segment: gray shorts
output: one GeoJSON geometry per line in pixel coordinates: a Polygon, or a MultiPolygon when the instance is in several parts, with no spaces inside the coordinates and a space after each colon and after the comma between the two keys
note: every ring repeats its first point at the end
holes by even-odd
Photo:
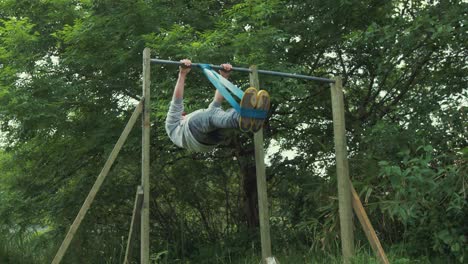
{"type": "Polygon", "coordinates": [[[223,129],[239,128],[239,119],[240,115],[232,107],[226,111],[222,109],[220,103],[215,102],[213,101],[208,108],[199,110],[192,113],[189,122],[189,128],[195,138],[201,143],[209,145],[214,145],[222,143],[224,140],[224,135],[222,132],[223,129]]]}

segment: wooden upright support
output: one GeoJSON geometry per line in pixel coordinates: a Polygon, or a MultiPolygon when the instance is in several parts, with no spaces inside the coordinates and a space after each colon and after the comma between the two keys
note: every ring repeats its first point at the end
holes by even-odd
{"type": "Polygon", "coordinates": [[[345,132],[345,124],[344,103],[342,85],[342,81],[340,77],[334,78],[335,83],[331,84],[331,94],[333,118],[334,136],[336,159],[338,189],[339,209],[342,252],[344,264],[350,263],[351,259],[354,254],[354,245],[353,226],[351,192],[349,174],[349,169],[347,155],[347,148],[345,132]]]}
{"type": "Polygon", "coordinates": [[[150,187],[149,183],[150,165],[150,114],[151,110],[150,99],[150,56],[151,52],[149,48],[145,48],[143,52],[143,97],[145,98],[144,102],[142,124],[142,178],[143,198],[141,218],[141,264],[150,264],[150,222],[149,215],[150,187]]]}
{"type": "Polygon", "coordinates": [[[70,228],[67,234],[55,256],[51,264],[56,264],[60,263],[68,248],[72,240],[82,221],[90,207],[95,197],[108,173],[111,167],[122,147],[134,125],[142,110],[143,103],[141,101],[136,108],[118,140],[108,158],[90,191],[81,208],[70,228]]]}
{"type": "MultiPolygon", "coordinates": [[[[262,257],[262,263],[272,263],[269,259],[275,259],[272,257],[271,246],[270,231],[269,220],[266,177],[264,158],[264,150],[263,129],[261,129],[256,133],[254,135],[255,155],[256,165],[257,190],[258,194],[259,216],[260,228],[261,241],[262,257]]],[[[251,69],[250,78],[250,86],[254,87],[259,89],[259,81],[258,74],[256,65],[249,68],[251,69]]]]}

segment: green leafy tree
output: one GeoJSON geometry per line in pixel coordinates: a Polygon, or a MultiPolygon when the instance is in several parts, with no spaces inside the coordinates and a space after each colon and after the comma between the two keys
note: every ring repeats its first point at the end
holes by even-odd
{"type": "MultiPolygon", "coordinates": [[[[466,18],[464,1],[330,1],[318,0],[296,1],[275,0],[201,1],[107,1],[8,1],[0,1],[0,119],[3,141],[0,165],[0,229],[2,236],[24,238],[34,234],[46,244],[32,243],[39,263],[51,259],[119,135],[141,92],[141,52],[145,46],[152,48],[154,57],[176,60],[188,57],[197,62],[230,63],[238,67],[256,64],[259,68],[327,77],[342,76],[345,88],[346,123],[352,179],[385,246],[408,243],[416,255],[450,255],[462,261],[467,248],[461,215],[466,214],[466,197],[462,196],[466,180],[466,155],[458,154],[466,150],[466,18]],[[446,213],[440,208],[448,203],[451,209],[446,213]]],[[[152,97],[151,190],[152,251],[159,258],[213,262],[235,255],[242,256],[253,240],[258,245],[257,227],[258,223],[255,175],[251,136],[233,132],[231,143],[211,153],[195,154],[176,148],[168,139],[162,127],[176,77],[176,67],[152,65],[152,97]]],[[[329,85],[261,75],[261,86],[272,94],[272,109],[265,128],[265,144],[270,153],[267,171],[273,228],[276,232],[274,244],[316,250],[338,249],[339,231],[329,85]]],[[[135,128],[80,229],[66,257],[67,263],[95,262],[105,259],[109,262],[120,262],[131,215],[135,188],[140,182],[140,128],[135,128]]],[[[189,112],[207,106],[215,90],[199,72],[193,70],[188,81],[185,104],[189,112]]],[[[15,254],[12,246],[0,252],[18,262],[29,263],[35,261],[15,254]]],[[[231,79],[242,88],[248,86],[248,77],[234,72],[231,79]]]]}

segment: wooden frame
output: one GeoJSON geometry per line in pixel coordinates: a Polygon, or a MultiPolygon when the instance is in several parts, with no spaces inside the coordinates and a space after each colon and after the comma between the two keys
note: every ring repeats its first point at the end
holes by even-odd
{"type": "MultiPolygon", "coordinates": [[[[140,229],[141,243],[140,251],[142,264],[150,264],[150,221],[149,217],[150,173],[150,115],[151,111],[150,96],[150,63],[180,64],[178,62],[150,59],[151,50],[146,47],[143,52],[143,96],[129,120],[97,179],[82,206],[53,260],[52,264],[60,263],[84,217],[92,203],[119,152],[139,116],[142,112],[142,171],[141,186],[138,186],[128,239],[124,263],[128,263],[139,217],[141,221],[140,229]]],[[[250,85],[259,89],[259,83],[258,72],[291,78],[300,78],[331,83],[331,92],[336,160],[338,187],[340,225],[343,257],[343,262],[349,264],[354,253],[353,221],[352,212],[353,208],[375,253],[383,264],[389,263],[381,245],[349,178],[349,169],[347,155],[343,91],[341,78],[337,77],[332,80],[324,78],[269,71],[259,71],[255,65],[247,69],[234,67],[233,70],[245,71],[250,73],[250,85]]],[[[272,256],[269,219],[266,176],[265,172],[263,128],[254,135],[258,199],[259,207],[260,229],[262,256],[262,263],[270,264],[276,263],[276,259],[272,256]]]]}

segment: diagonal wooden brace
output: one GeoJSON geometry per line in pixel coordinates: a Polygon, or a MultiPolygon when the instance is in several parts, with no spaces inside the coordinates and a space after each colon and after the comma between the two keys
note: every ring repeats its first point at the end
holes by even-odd
{"type": "Polygon", "coordinates": [[[367,238],[374,252],[377,256],[379,260],[382,264],[389,264],[388,259],[383,249],[374,229],[366,213],[357,193],[353,186],[350,180],[350,187],[352,195],[352,205],[355,212],[361,224],[367,238]]]}
{"type": "Polygon", "coordinates": [[[60,263],[68,248],[72,240],[82,221],[90,207],[95,197],[108,173],[112,165],[120,151],[127,138],[135,123],[142,111],[143,103],[144,99],[142,99],[134,111],[122,133],[120,137],[114,147],[107,160],[90,191],[80,210],[70,228],[66,236],[56,254],[51,264],[56,264],[60,263]]]}
{"type": "Polygon", "coordinates": [[[130,262],[131,255],[133,246],[133,241],[136,235],[136,231],[138,228],[140,222],[141,216],[141,210],[143,199],[143,190],[142,186],[138,186],[137,189],[135,200],[132,217],[131,223],[128,236],[126,250],[124,260],[124,264],[129,264],[130,262]]]}

